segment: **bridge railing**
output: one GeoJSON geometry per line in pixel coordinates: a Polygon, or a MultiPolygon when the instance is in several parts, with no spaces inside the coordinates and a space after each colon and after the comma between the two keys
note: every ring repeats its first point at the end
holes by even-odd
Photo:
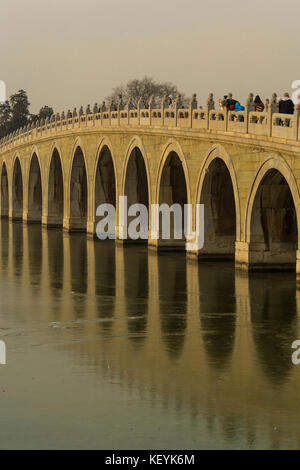
{"type": "Polygon", "coordinates": [[[290,115],[277,113],[272,114],[272,135],[276,137],[282,137],[286,139],[293,139],[294,134],[297,123],[294,118],[294,115],[290,115]]]}
{"type": "Polygon", "coordinates": [[[151,112],[151,124],[152,126],[161,127],[163,126],[163,113],[161,109],[152,109],[151,112]]]}
{"type": "Polygon", "coordinates": [[[189,109],[185,109],[183,108],[177,110],[177,126],[181,128],[189,128],[193,127],[191,125],[193,117],[193,112],[191,116],[191,114],[189,109]]]}
{"type": "Polygon", "coordinates": [[[176,109],[170,108],[168,108],[164,110],[164,126],[169,127],[176,127],[176,109]]]}
{"type": "Polygon", "coordinates": [[[22,128],[3,138],[0,142],[0,149],[4,149],[47,136],[68,132],[81,128],[109,128],[138,126],[147,127],[178,128],[193,132],[208,130],[241,134],[249,134],[259,136],[272,137],[285,140],[300,141],[300,116],[299,105],[295,105],[294,115],[278,114],[276,101],[273,94],[273,100],[265,112],[256,112],[252,110],[253,107],[251,101],[246,105],[244,111],[229,111],[225,109],[215,109],[210,100],[205,108],[194,109],[191,103],[189,108],[177,108],[177,106],[166,108],[163,103],[161,108],[152,108],[150,104],[148,108],[129,109],[129,104],[126,108],[93,112],[89,111],[84,115],[82,111],[79,115],[68,112],[67,116],[63,113],[45,121],[22,128]]]}
{"type": "Polygon", "coordinates": [[[269,116],[267,112],[257,112],[253,111],[249,113],[248,122],[248,133],[251,134],[259,135],[264,136],[268,136],[269,134],[269,116]]]}
{"type": "Polygon", "coordinates": [[[141,109],[140,112],[140,117],[139,124],[143,126],[150,126],[150,119],[151,111],[148,109],[141,109]]]}
{"type": "Polygon", "coordinates": [[[213,109],[209,111],[208,128],[209,129],[222,131],[226,132],[227,122],[227,111],[213,109]]]}
{"type": "Polygon", "coordinates": [[[130,110],[129,115],[129,124],[134,126],[139,125],[140,113],[140,111],[136,110],[130,110]]]}
{"type": "Polygon", "coordinates": [[[233,132],[246,133],[247,133],[248,118],[247,113],[246,111],[228,111],[227,131],[233,132]]]}
{"type": "Polygon", "coordinates": [[[208,123],[209,111],[205,109],[194,109],[192,113],[192,128],[195,129],[204,129],[202,130],[208,129],[208,123]]]}

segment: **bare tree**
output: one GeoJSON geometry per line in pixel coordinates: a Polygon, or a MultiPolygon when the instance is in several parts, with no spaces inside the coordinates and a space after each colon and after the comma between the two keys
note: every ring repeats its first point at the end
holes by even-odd
{"type": "Polygon", "coordinates": [[[160,106],[161,101],[164,96],[169,96],[171,95],[174,100],[179,96],[182,105],[186,106],[189,101],[185,95],[178,90],[177,86],[169,82],[156,82],[153,78],[145,77],[142,79],[135,79],[131,80],[125,85],[120,85],[114,88],[111,94],[106,97],[107,102],[115,104],[125,105],[130,99],[131,107],[136,108],[138,104],[138,101],[141,97],[141,106],[147,108],[150,97],[153,96],[153,106],[160,106]]]}

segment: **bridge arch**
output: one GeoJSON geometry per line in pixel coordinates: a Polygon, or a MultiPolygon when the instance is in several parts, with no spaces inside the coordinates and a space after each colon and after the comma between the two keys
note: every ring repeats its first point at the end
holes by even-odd
{"type": "MultiPolygon", "coordinates": [[[[183,216],[184,212],[184,205],[191,203],[191,191],[189,174],[187,164],[181,147],[177,141],[172,139],[166,145],[161,156],[156,182],[156,204],[166,204],[171,207],[174,204],[180,204],[183,216]]],[[[181,248],[185,247],[184,225],[184,217],[182,217],[182,239],[175,239],[174,226],[174,219],[171,219],[171,240],[160,240],[159,244],[162,248],[164,246],[170,248],[181,248]]],[[[162,220],[159,220],[159,227],[162,228],[162,220]]]]}
{"type": "Polygon", "coordinates": [[[146,184],[147,182],[147,188],[149,204],[151,199],[151,192],[150,188],[151,188],[150,174],[149,165],[144,146],[141,139],[138,136],[133,137],[128,146],[125,155],[125,159],[122,174],[121,195],[126,195],[126,179],[128,175],[128,165],[130,160],[133,156],[132,152],[136,149],[138,150],[138,159],[140,156],[143,160],[142,162],[144,166],[146,174],[147,179],[146,184]]]}
{"type": "Polygon", "coordinates": [[[109,203],[116,206],[117,178],[117,173],[116,162],[111,143],[108,138],[104,137],[101,141],[98,147],[96,157],[93,175],[93,189],[92,212],[95,217],[98,205],[102,203],[109,203]]]}
{"type": "Polygon", "coordinates": [[[63,222],[64,210],[64,177],[62,161],[61,156],[61,152],[58,146],[54,145],[51,150],[49,167],[48,176],[48,192],[47,196],[48,202],[48,215],[47,226],[62,226],[63,222]]]}
{"type": "Polygon", "coordinates": [[[88,208],[88,188],[87,167],[85,155],[82,144],[79,139],[77,139],[73,148],[69,177],[69,182],[68,189],[70,197],[69,198],[69,208],[70,212],[69,223],[69,229],[72,230],[86,231],[87,226],[88,208]]]}
{"type": "Polygon", "coordinates": [[[12,188],[12,218],[16,220],[22,220],[23,214],[23,174],[21,165],[20,160],[18,155],[16,155],[13,162],[12,188]]]}
{"type": "MultiPolygon", "coordinates": [[[[143,227],[148,231],[150,218],[151,196],[151,187],[149,167],[147,156],[142,142],[140,138],[134,137],[129,144],[125,156],[125,160],[123,168],[122,176],[121,195],[127,196],[127,202],[128,208],[134,204],[142,204],[147,207],[148,213],[148,227],[143,227]]],[[[133,219],[137,216],[128,216],[128,224],[130,224],[131,219],[133,219]]],[[[141,226],[139,230],[143,230],[141,226]]]]}
{"type": "Polygon", "coordinates": [[[220,145],[216,145],[210,150],[205,158],[201,168],[196,193],[196,203],[200,204],[204,204],[204,245],[200,256],[218,258],[227,258],[234,257],[235,249],[235,241],[240,240],[241,234],[240,201],[236,173],[231,159],[225,149],[220,145]]]}
{"type": "Polygon", "coordinates": [[[3,160],[1,171],[1,217],[3,218],[7,218],[9,214],[9,193],[8,176],[7,171],[6,164],[3,160]]]}
{"type": "Polygon", "coordinates": [[[28,205],[27,222],[41,222],[42,216],[42,186],[41,169],[38,157],[35,150],[32,154],[29,167],[28,180],[28,205]]]}
{"type": "Polygon", "coordinates": [[[157,174],[156,183],[156,192],[155,203],[159,204],[160,194],[160,187],[162,176],[163,171],[165,167],[166,162],[168,158],[172,152],[176,154],[180,161],[184,173],[185,181],[187,192],[187,203],[191,203],[191,196],[190,181],[188,169],[184,154],[181,147],[177,141],[173,139],[170,139],[165,146],[160,159],[159,166],[157,174]]]}
{"type": "Polygon", "coordinates": [[[296,266],[296,253],[299,243],[299,217],[300,199],[296,180],[291,169],[283,158],[279,155],[270,155],[260,166],[250,190],[246,206],[245,227],[245,238],[249,246],[249,268],[268,269],[290,269],[296,266]]]}

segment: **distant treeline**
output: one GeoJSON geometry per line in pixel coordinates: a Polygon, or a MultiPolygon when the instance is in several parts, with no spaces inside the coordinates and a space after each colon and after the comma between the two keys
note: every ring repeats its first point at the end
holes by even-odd
{"type": "MultiPolygon", "coordinates": [[[[131,106],[137,108],[139,100],[142,106],[148,107],[150,98],[153,100],[152,105],[160,106],[161,101],[164,97],[168,99],[168,103],[174,103],[175,99],[179,108],[188,106],[189,100],[185,94],[179,91],[178,87],[170,82],[157,82],[152,78],[147,76],[141,79],[137,79],[129,80],[126,85],[120,85],[114,88],[111,94],[105,98],[111,104],[120,105],[121,107],[130,102],[131,106]]],[[[45,105],[41,108],[38,114],[31,114],[29,108],[30,105],[26,91],[20,90],[16,93],[11,95],[9,99],[0,105],[0,138],[4,137],[8,134],[20,128],[39,120],[49,118],[54,114],[53,108],[45,105]]]]}
{"type": "Polygon", "coordinates": [[[40,110],[38,114],[34,114],[30,113],[29,107],[30,105],[26,91],[20,90],[16,93],[11,95],[10,98],[0,105],[0,138],[1,138],[14,131],[26,125],[34,122],[40,119],[45,119],[52,116],[54,112],[52,108],[45,105],[40,110]]]}

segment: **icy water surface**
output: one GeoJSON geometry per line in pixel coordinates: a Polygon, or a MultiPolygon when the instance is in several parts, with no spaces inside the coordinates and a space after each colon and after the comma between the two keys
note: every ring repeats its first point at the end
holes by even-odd
{"type": "Polygon", "coordinates": [[[67,234],[55,229],[46,230],[37,225],[30,226],[2,221],[0,228],[0,339],[5,340],[7,351],[7,365],[0,365],[0,448],[27,448],[160,449],[300,448],[300,366],[293,365],[291,343],[300,337],[299,324],[300,293],[296,289],[294,273],[247,275],[235,270],[232,263],[204,262],[189,262],[182,253],[154,254],[142,246],[122,247],[113,243],[88,240],[84,234],[67,234]]]}

